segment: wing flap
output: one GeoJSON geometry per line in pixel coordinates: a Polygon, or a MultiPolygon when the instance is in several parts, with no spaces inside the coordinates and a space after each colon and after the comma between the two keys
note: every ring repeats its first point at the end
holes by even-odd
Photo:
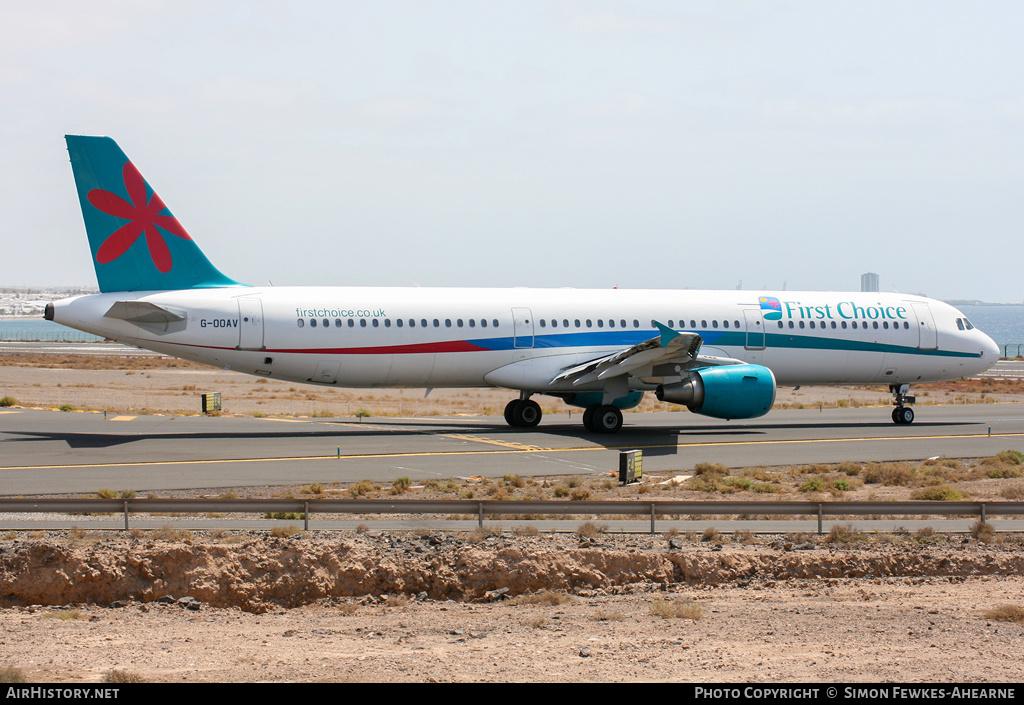
{"type": "Polygon", "coordinates": [[[565,369],[551,380],[552,385],[569,381],[575,386],[611,379],[649,365],[670,363],[689,364],[698,359],[698,352],[704,340],[697,333],[679,333],[655,321],[660,333],[658,337],[652,338],[620,351],[565,369]]]}

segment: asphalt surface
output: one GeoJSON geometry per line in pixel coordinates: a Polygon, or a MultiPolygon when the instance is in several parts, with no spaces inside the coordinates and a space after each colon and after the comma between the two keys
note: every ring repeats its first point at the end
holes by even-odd
{"type": "Polygon", "coordinates": [[[726,422],[678,412],[627,414],[622,432],[608,436],[585,432],[579,415],[548,415],[535,430],[510,429],[500,417],[341,419],[271,419],[216,417],[125,416],[21,409],[0,410],[0,496],[49,495],[130,489],[139,493],[356,481],[367,478],[384,483],[406,475],[415,482],[453,477],[518,475],[537,476],[604,474],[617,470],[620,450],[642,449],[645,473],[686,472],[699,462],[718,462],[733,467],[854,461],[919,460],[935,456],[985,457],[1010,448],[1024,451],[1024,404],[917,406],[917,421],[909,427],[892,424],[887,408],[804,410],[777,410],[758,420],[726,422]]]}

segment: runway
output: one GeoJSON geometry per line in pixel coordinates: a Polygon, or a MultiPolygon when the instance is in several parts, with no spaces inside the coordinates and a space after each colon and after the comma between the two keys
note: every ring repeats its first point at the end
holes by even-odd
{"type": "Polygon", "coordinates": [[[776,410],[753,422],[719,422],[686,413],[627,414],[623,432],[609,437],[585,432],[578,415],[548,415],[535,430],[511,429],[497,416],[354,419],[264,419],[236,417],[104,416],[100,414],[14,409],[0,411],[0,496],[94,493],[101,489],[130,489],[139,493],[357,481],[366,478],[386,483],[404,475],[417,482],[453,477],[519,475],[529,476],[604,475],[617,469],[620,450],[642,449],[645,474],[687,472],[697,462],[720,462],[730,467],[885,460],[919,460],[934,456],[983,457],[1008,449],[1024,450],[1024,403],[917,407],[918,419],[911,427],[892,424],[887,408],[776,410]]]}

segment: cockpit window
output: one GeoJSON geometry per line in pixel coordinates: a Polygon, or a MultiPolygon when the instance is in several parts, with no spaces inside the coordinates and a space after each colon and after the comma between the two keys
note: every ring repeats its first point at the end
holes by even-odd
{"type": "Polygon", "coordinates": [[[963,318],[964,322],[968,330],[970,330],[974,329],[974,328],[973,324],[968,320],[970,319],[963,318]]]}
{"type": "Polygon", "coordinates": [[[963,331],[966,330],[964,322],[964,319],[960,318],[958,318],[955,320],[959,330],[963,331]]]}

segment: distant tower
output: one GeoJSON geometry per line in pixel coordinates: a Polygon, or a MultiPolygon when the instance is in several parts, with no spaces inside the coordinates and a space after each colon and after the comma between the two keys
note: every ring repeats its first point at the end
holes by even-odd
{"type": "Polygon", "coordinates": [[[861,275],[861,292],[879,292],[879,279],[878,274],[869,272],[861,275]]]}

